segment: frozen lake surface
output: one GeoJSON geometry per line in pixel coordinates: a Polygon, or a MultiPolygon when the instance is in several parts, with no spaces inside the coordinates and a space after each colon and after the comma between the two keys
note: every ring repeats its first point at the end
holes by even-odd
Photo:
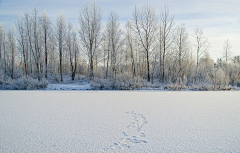
{"type": "Polygon", "coordinates": [[[134,152],[240,152],[240,92],[193,92],[195,91],[183,92],[151,91],[0,91],[0,153],[19,152],[58,152],[134,152]]]}

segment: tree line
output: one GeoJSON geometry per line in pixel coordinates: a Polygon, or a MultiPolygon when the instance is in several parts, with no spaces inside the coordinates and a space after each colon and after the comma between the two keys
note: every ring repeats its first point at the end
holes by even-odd
{"type": "Polygon", "coordinates": [[[132,14],[132,19],[127,21],[124,26],[120,26],[120,21],[117,12],[111,11],[109,15],[105,26],[102,22],[103,13],[100,7],[94,2],[86,4],[80,8],[80,12],[78,17],[79,25],[75,28],[72,23],[66,21],[63,14],[59,14],[56,21],[51,21],[45,10],[41,15],[36,7],[17,16],[17,22],[8,29],[0,22],[0,71],[1,79],[0,84],[4,84],[7,79],[15,80],[21,77],[37,79],[39,81],[44,80],[63,82],[65,75],[71,76],[71,80],[75,80],[75,75],[84,75],[91,81],[97,83],[101,82],[104,86],[103,80],[111,82],[112,88],[120,88],[115,84],[124,84],[129,87],[135,84],[139,84],[139,80],[148,84],[167,84],[169,88],[174,84],[181,87],[199,84],[206,84],[211,87],[225,89],[232,85],[239,85],[240,81],[240,57],[236,56],[232,57],[231,46],[229,39],[223,44],[222,57],[215,62],[209,57],[210,44],[202,29],[198,27],[194,30],[193,39],[193,43],[190,43],[188,32],[184,24],[176,25],[174,18],[167,5],[163,6],[159,14],[157,14],[155,8],[148,3],[140,7],[136,6],[132,14]]]}

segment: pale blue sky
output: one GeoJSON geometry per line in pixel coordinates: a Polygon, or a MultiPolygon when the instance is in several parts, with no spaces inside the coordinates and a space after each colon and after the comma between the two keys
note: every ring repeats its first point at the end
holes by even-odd
{"type": "MultiPolygon", "coordinates": [[[[148,2],[155,7],[157,13],[159,14],[161,7],[166,3],[168,4],[171,12],[174,13],[175,19],[175,25],[178,25],[184,22],[190,35],[193,35],[193,29],[197,27],[202,27],[206,37],[208,37],[211,44],[211,48],[209,52],[211,56],[214,60],[221,57],[221,53],[223,46],[224,40],[229,39],[232,45],[232,51],[234,55],[240,55],[240,10],[239,8],[240,4],[240,0],[161,0],[147,0],[149,1],[141,0],[96,0],[97,3],[101,8],[103,12],[103,20],[107,19],[108,14],[111,10],[115,10],[119,15],[122,24],[124,25],[127,19],[132,20],[132,13],[135,5],[140,6],[148,2]]],[[[84,5],[86,1],[84,0],[0,0],[0,22],[4,24],[8,27],[12,24],[16,24],[16,16],[22,13],[27,9],[29,12],[35,5],[39,10],[40,15],[45,10],[54,23],[56,18],[59,13],[63,13],[67,21],[69,21],[78,27],[78,19],[79,11],[80,7],[84,5]]]]}

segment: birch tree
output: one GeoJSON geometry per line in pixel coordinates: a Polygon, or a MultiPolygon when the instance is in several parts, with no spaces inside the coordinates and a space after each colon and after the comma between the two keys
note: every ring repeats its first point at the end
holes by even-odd
{"type": "Polygon", "coordinates": [[[1,45],[2,49],[1,50],[3,55],[2,56],[3,63],[0,63],[3,65],[5,66],[2,66],[4,70],[4,74],[6,74],[7,70],[7,41],[6,34],[7,36],[6,31],[6,29],[4,25],[2,25],[1,28],[2,32],[1,30],[1,45]]]}
{"type": "Polygon", "coordinates": [[[9,60],[11,63],[10,69],[11,73],[9,74],[11,74],[11,78],[14,79],[14,69],[15,59],[16,45],[15,30],[14,30],[15,28],[13,24],[9,30],[8,35],[8,41],[9,49],[8,47],[9,53],[10,56],[12,56],[8,58],[10,58],[9,60]]]}
{"type": "Polygon", "coordinates": [[[160,29],[159,33],[160,55],[160,70],[161,68],[160,72],[162,72],[162,77],[161,79],[164,83],[165,79],[165,62],[166,56],[168,52],[169,51],[173,41],[172,35],[173,31],[174,21],[174,16],[170,14],[170,13],[169,9],[167,5],[165,5],[160,15],[160,29]]]}
{"type": "Polygon", "coordinates": [[[31,69],[30,67],[31,72],[33,71],[37,73],[37,77],[39,81],[41,78],[41,69],[42,65],[41,60],[42,56],[41,35],[41,31],[39,21],[38,11],[36,7],[32,10],[32,14],[30,17],[30,14],[26,11],[24,14],[24,23],[26,35],[27,40],[27,44],[26,46],[29,51],[30,55],[29,54],[30,62],[29,60],[31,69]],[[34,68],[34,65],[36,69],[32,69],[34,68]],[[33,63],[35,64],[32,64],[33,63]]]}
{"type": "Polygon", "coordinates": [[[63,82],[63,55],[65,42],[66,34],[66,28],[65,17],[61,14],[59,14],[56,22],[56,38],[58,46],[59,56],[59,64],[60,68],[61,82],[63,82]]]}
{"type": "Polygon", "coordinates": [[[69,58],[71,70],[71,74],[72,80],[74,80],[76,72],[77,66],[77,62],[78,48],[79,48],[78,46],[76,33],[71,23],[68,23],[67,34],[66,42],[67,48],[69,54],[69,58]]]}
{"type": "Polygon", "coordinates": [[[229,58],[230,58],[232,53],[231,52],[231,45],[229,39],[228,39],[224,42],[223,49],[223,53],[222,51],[223,57],[224,60],[225,58],[225,62],[228,63],[229,58]]]}
{"type": "Polygon", "coordinates": [[[49,36],[52,31],[51,22],[47,15],[46,11],[44,9],[44,11],[40,19],[40,22],[43,33],[44,46],[45,62],[45,78],[47,78],[48,70],[48,54],[49,38],[51,36],[49,36]]]}
{"type": "Polygon", "coordinates": [[[109,41],[109,48],[111,52],[111,71],[112,73],[111,75],[114,79],[116,76],[116,70],[117,58],[119,49],[121,46],[122,45],[121,38],[122,33],[119,26],[120,26],[120,24],[118,20],[118,16],[114,11],[110,12],[109,17],[107,24],[107,30],[106,28],[107,37],[109,41]]]}
{"type": "Polygon", "coordinates": [[[32,37],[33,35],[33,43],[32,52],[36,66],[37,70],[36,70],[37,72],[38,80],[42,79],[41,78],[40,73],[41,75],[41,69],[42,65],[41,61],[42,55],[41,38],[41,31],[39,21],[38,11],[37,8],[34,8],[33,11],[33,15],[31,20],[33,28],[32,30],[33,34],[32,37]]]}
{"type": "Polygon", "coordinates": [[[155,11],[153,7],[151,7],[148,3],[141,8],[139,8],[135,7],[135,11],[133,13],[133,20],[134,30],[136,33],[138,37],[138,42],[139,40],[140,44],[144,49],[146,55],[147,73],[147,79],[149,83],[150,81],[150,62],[149,60],[150,54],[153,50],[155,47],[155,40],[157,32],[157,19],[155,11]]]}
{"type": "Polygon", "coordinates": [[[3,39],[3,34],[4,28],[2,24],[0,22],[0,69],[2,69],[2,53],[3,39]]]}
{"type": "Polygon", "coordinates": [[[135,61],[134,58],[134,43],[133,32],[132,25],[130,21],[127,21],[127,23],[125,27],[126,29],[126,34],[125,34],[127,45],[128,45],[130,50],[131,64],[132,72],[134,78],[136,75],[135,61]]]}
{"type": "Polygon", "coordinates": [[[174,38],[175,52],[175,58],[178,65],[177,68],[177,74],[179,79],[183,79],[184,73],[186,68],[186,64],[188,53],[189,47],[188,34],[187,32],[184,24],[181,24],[181,25],[177,27],[174,38]]]}
{"type": "Polygon", "coordinates": [[[93,61],[101,41],[101,25],[102,15],[101,8],[100,8],[97,6],[95,0],[94,3],[90,4],[90,6],[87,2],[84,7],[81,8],[79,18],[79,22],[80,26],[79,33],[80,39],[84,48],[85,48],[89,60],[90,74],[90,80],[93,80],[94,78],[93,70],[94,68],[94,61],[93,61]]]}
{"type": "Polygon", "coordinates": [[[202,28],[196,28],[194,31],[194,35],[195,41],[196,41],[194,46],[196,47],[197,57],[197,68],[198,70],[199,62],[199,61],[202,55],[209,49],[210,45],[210,43],[209,43],[207,38],[203,36],[203,32],[202,28]]]}
{"type": "Polygon", "coordinates": [[[28,75],[28,47],[27,38],[25,26],[24,17],[22,16],[18,16],[17,19],[17,28],[19,33],[18,42],[19,45],[21,49],[20,53],[21,52],[23,58],[23,62],[25,74],[26,78],[28,75]]]}

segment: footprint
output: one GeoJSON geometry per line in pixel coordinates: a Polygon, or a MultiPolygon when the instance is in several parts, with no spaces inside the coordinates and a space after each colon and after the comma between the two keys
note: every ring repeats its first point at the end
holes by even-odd
{"type": "Polygon", "coordinates": [[[141,137],[145,137],[145,134],[144,133],[140,133],[139,137],[140,136],[141,137]]]}
{"type": "Polygon", "coordinates": [[[121,137],[120,140],[112,145],[109,146],[109,147],[101,149],[105,152],[107,151],[116,152],[118,151],[116,150],[127,149],[131,148],[131,145],[134,144],[147,143],[147,141],[138,139],[141,137],[141,138],[145,137],[145,135],[142,131],[142,127],[146,124],[147,124],[147,120],[146,119],[143,115],[143,114],[138,113],[134,113],[133,111],[129,112],[126,112],[126,114],[129,114],[131,120],[129,124],[129,125],[126,126],[126,130],[121,133],[121,137]],[[136,133],[138,137],[135,136],[136,133]]]}
{"type": "Polygon", "coordinates": [[[142,140],[138,140],[136,136],[131,136],[133,137],[126,139],[133,143],[147,143],[147,141],[142,140]]]}
{"type": "Polygon", "coordinates": [[[124,137],[129,136],[124,132],[122,132],[122,136],[126,136],[124,137]]]}

